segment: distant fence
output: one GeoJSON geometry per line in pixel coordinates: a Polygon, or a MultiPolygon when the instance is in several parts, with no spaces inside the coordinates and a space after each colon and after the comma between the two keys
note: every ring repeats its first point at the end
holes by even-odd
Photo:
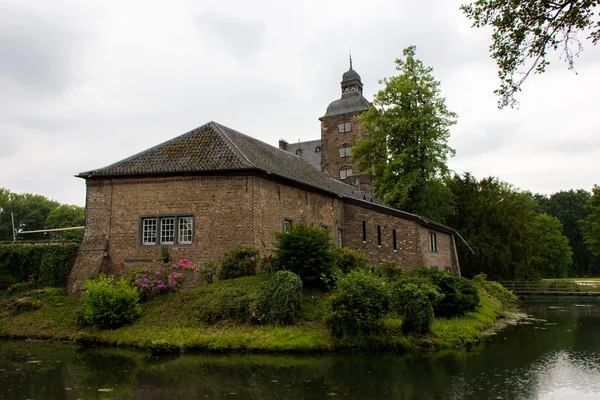
{"type": "Polygon", "coordinates": [[[499,283],[506,288],[510,290],[516,295],[551,295],[576,296],[581,295],[600,296],[600,281],[591,281],[579,280],[581,281],[560,282],[546,281],[535,282],[525,281],[500,281],[499,283]]]}

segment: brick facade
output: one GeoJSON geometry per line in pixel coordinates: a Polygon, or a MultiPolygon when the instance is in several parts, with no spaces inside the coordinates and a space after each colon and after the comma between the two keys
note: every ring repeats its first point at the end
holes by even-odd
{"type": "Polygon", "coordinates": [[[84,280],[102,273],[122,275],[132,268],[160,257],[162,245],[142,246],[140,240],[140,218],[144,216],[190,214],[195,218],[194,240],[191,245],[167,245],[172,259],[186,258],[198,262],[222,258],[224,253],[241,244],[254,244],[266,255],[274,246],[274,232],[282,231],[284,218],[297,222],[314,223],[332,228],[332,240],[336,243],[338,229],[343,229],[345,246],[366,252],[374,266],[392,260],[407,269],[423,266],[458,269],[451,234],[436,230],[439,250],[435,253],[428,251],[427,238],[430,227],[424,227],[417,222],[396,215],[387,208],[356,200],[351,203],[341,197],[275,179],[249,175],[245,176],[205,176],[146,178],[128,178],[93,180],[87,180],[86,232],[69,283],[69,291],[77,293],[82,289],[84,280]],[[392,230],[396,230],[397,250],[393,249],[392,230]],[[363,241],[363,220],[366,224],[366,241],[363,241]],[[381,230],[381,246],[378,242],[377,225],[381,230]]]}
{"type": "Polygon", "coordinates": [[[330,176],[335,179],[340,179],[340,168],[351,167],[355,176],[353,176],[341,181],[352,185],[356,184],[356,179],[360,176],[361,185],[367,185],[370,192],[370,180],[366,174],[361,175],[356,163],[351,161],[349,157],[340,157],[339,149],[346,146],[354,146],[358,140],[366,137],[366,130],[360,122],[360,114],[357,113],[321,119],[321,126],[322,167],[322,172],[330,176]],[[338,129],[338,125],[346,122],[351,122],[351,131],[340,133],[338,129]]]}

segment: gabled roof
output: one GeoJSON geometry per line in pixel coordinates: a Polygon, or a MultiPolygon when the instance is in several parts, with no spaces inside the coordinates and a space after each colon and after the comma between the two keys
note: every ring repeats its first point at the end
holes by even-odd
{"type": "Polygon", "coordinates": [[[189,174],[210,172],[241,171],[259,171],[345,198],[351,199],[358,204],[368,205],[376,208],[380,211],[395,214],[444,231],[456,232],[452,229],[429,221],[419,216],[383,206],[377,199],[357,188],[334,179],[318,170],[297,155],[272,146],[234,130],[214,122],[210,122],[191,131],[105,167],[81,173],[77,176],[85,179],[131,177],[189,174]]]}
{"type": "Polygon", "coordinates": [[[295,154],[282,150],[217,123],[210,122],[191,131],[103,168],[80,173],[78,177],[89,179],[99,178],[194,173],[214,171],[226,171],[257,170],[342,196],[363,198],[363,192],[355,187],[336,180],[324,174],[295,154]]]}

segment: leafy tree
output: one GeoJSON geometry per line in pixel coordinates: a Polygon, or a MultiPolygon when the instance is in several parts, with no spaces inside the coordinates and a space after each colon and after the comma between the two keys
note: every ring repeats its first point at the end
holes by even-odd
{"type": "Polygon", "coordinates": [[[587,202],[585,206],[585,210],[587,213],[587,217],[579,221],[585,242],[592,253],[597,256],[600,256],[600,186],[596,184],[592,190],[593,194],[587,202]]]}
{"type": "Polygon", "coordinates": [[[498,64],[498,74],[501,81],[500,88],[494,92],[500,97],[498,102],[500,109],[508,105],[512,107],[518,104],[514,97],[521,89],[523,83],[531,73],[543,73],[549,63],[548,58],[549,51],[559,51],[570,69],[574,70],[574,58],[578,56],[583,48],[578,35],[583,31],[589,31],[589,38],[595,45],[600,38],[600,22],[594,12],[595,7],[600,4],[599,0],[557,0],[551,1],[529,0],[477,0],[472,3],[460,6],[464,13],[472,20],[475,27],[484,27],[489,26],[493,28],[492,41],[490,48],[491,56],[498,64]]]}
{"type": "Polygon", "coordinates": [[[569,268],[572,263],[572,257],[573,253],[569,245],[569,241],[562,231],[562,225],[557,217],[543,213],[535,217],[539,230],[542,247],[538,265],[537,264],[536,269],[543,278],[563,278],[567,276],[569,268]]]}
{"type": "Polygon", "coordinates": [[[456,123],[456,114],[448,110],[440,91],[440,83],[434,79],[431,67],[424,66],[422,62],[415,58],[416,48],[412,46],[403,50],[404,59],[395,60],[399,75],[379,81],[386,86],[374,96],[374,106],[361,116],[361,121],[369,134],[367,138],[358,142],[353,149],[352,158],[359,161],[359,169],[370,172],[373,182],[373,192],[387,205],[425,216],[441,222],[452,213],[452,196],[440,179],[448,175],[447,158],[454,155],[454,150],[448,145],[449,127],[456,123]]]}
{"type": "MultiPolygon", "coordinates": [[[[85,208],[80,206],[63,204],[51,211],[46,218],[46,224],[48,229],[57,228],[63,228],[83,226],[85,223],[85,208]]],[[[57,239],[66,240],[75,240],[79,241],[83,238],[84,230],[73,230],[71,231],[54,232],[52,236],[57,239]]]]}
{"type": "Polygon", "coordinates": [[[539,277],[534,267],[539,263],[541,248],[538,225],[535,219],[536,204],[528,193],[519,192],[508,184],[491,177],[485,178],[479,181],[468,172],[462,176],[456,175],[447,181],[447,185],[454,195],[456,204],[456,214],[450,218],[449,224],[459,231],[470,247],[461,241],[456,241],[463,275],[470,278],[481,273],[487,274],[492,280],[513,279],[535,279],[539,277]]]}
{"type": "Polygon", "coordinates": [[[584,208],[586,203],[592,194],[584,189],[572,190],[557,192],[549,196],[539,195],[534,196],[540,207],[540,211],[558,218],[562,225],[564,234],[569,239],[569,244],[573,252],[573,263],[570,268],[569,275],[576,276],[592,275],[600,266],[600,259],[593,256],[584,241],[578,221],[585,218],[587,214],[584,208]]]}
{"type": "Polygon", "coordinates": [[[304,284],[308,286],[312,285],[315,286],[323,285],[322,275],[330,276],[336,265],[336,258],[331,245],[329,231],[313,226],[299,223],[292,226],[288,232],[275,232],[276,244],[276,248],[274,252],[274,257],[282,269],[291,271],[300,276],[304,284]]]}

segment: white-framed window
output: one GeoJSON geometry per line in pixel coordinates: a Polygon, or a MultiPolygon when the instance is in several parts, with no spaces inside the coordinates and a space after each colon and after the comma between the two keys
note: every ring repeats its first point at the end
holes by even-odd
{"type": "Polygon", "coordinates": [[[160,240],[161,244],[174,244],[175,234],[175,217],[164,217],[160,219],[160,227],[161,225],[160,234],[160,240]]]}
{"type": "Polygon", "coordinates": [[[157,218],[146,218],[142,220],[142,245],[156,245],[157,218]]]}
{"type": "Polygon", "coordinates": [[[193,243],[194,231],[194,217],[190,215],[158,215],[154,216],[141,217],[140,221],[140,242],[142,246],[167,245],[188,245],[193,243]]]}
{"type": "Polygon", "coordinates": [[[193,217],[190,216],[178,217],[178,240],[179,244],[192,244],[193,237],[194,225],[193,217]]]}
{"type": "Polygon", "coordinates": [[[432,252],[437,252],[438,248],[437,247],[437,240],[436,233],[434,232],[429,232],[429,250],[432,252]]]}
{"type": "Polygon", "coordinates": [[[338,125],[338,129],[339,133],[341,133],[350,132],[352,128],[351,122],[349,121],[347,122],[339,123],[338,125]]]}
{"type": "Polygon", "coordinates": [[[351,167],[344,167],[340,169],[339,174],[341,180],[343,180],[353,175],[353,171],[351,167]]]}
{"type": "Polygon", "coordinates": [[[345,157],[349,157],[351,155],[352,147],[350,146],[339,147],[339,156],[343,158],[345,157]]]}

